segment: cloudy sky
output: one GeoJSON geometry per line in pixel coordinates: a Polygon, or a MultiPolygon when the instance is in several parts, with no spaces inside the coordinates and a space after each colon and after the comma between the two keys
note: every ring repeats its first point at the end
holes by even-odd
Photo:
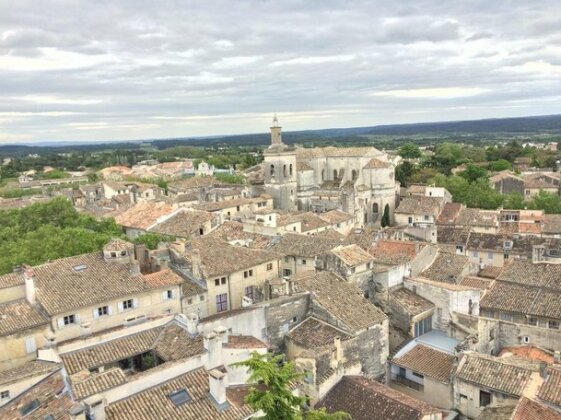
{"type": "Polygon", "coordinates": [[[89,0],[0,0],[0,144],[47,140],[116,140],[265,132],[276,111],[285,130],[291,130],[561,113],[561,2],[557,0],[525,1],[444,1],[430,0],[400,1],[280,0],[272,1],[89,0]]]}

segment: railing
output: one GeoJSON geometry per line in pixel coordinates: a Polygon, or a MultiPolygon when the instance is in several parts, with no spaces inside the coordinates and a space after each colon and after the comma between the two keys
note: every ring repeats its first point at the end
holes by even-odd
{"type": "Polygon", "coordinates": [[[396,374],[391,374],[391,380],[396,383],[402,385],[420,392],[424,392],[424,385],[413,381],[403,376],[396,374]]]}

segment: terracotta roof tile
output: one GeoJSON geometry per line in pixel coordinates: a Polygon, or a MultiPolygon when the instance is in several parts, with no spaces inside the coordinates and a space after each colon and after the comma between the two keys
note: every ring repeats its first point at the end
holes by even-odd
{"type": "Polygon", "coordinates": [[[492,280],[474,276],[467,276],[461,280],[459,284],[464,285],[470,287],[476,288],[481,290],[485,290],[491,287],[492,281],[492,280]]]}
{"type": "Polygon", "coordinates": [[[225,348],[240,349],[248,349],[267,348],[267,344],[256,338],[252,336],[242,335],[228,335],[228,342],[224,346],[225,348]]]}
{"type": "Polygon", "coordinates": [[[440,410],[427,404],[372,380],[358,376],[344,376],[325,396],[317,405],[316,409],[324,407],[331,413],[338,411],[348,412],[354,420],[372,420],[375,412],[378,419],[406,420],[420,420],[427,416],[439,414],[440,410]]]}
{"type": "Polygon", "coordinates": [[[0,275],[0,289],[13,287],[20,286],[24,285],[24,279],[22,274],[21,273],[17,273],[13,272],[15,273],[10,273],[2,275],[0,275]]]}
{"type": "Polygon", "coordinates": [[[435,304],[428,300],[418,295],[412,291],[406,288],[401,288],[390,292],[390,299],[392,299],[399,303],[410,315],[414,316],[435,308],[435,304]]]}
{"type": "Polygon", "coordinates": [[[452,372],[455,366],[455,356],[451,354],[439,351],[430,347],[418,344],[411,350],[399,357],[393,359],[392,363],[402,367],[410,369],[425,376],[427,376],[441,382],[448,383],[450,382],[452,372]]]}
{"type": "Polygon", "coordinates": [[[357,245],[351,244],[352,245],[338,246],[330,251],[341,260],[345,265],[353,267],[363,264],[366,264],[373,261],[374,259],[372,256],[357,245]]]}
{"type": "Polygon", "coordinates": [[[127,381],[124,372],[119,368],[114,368],[101,373],[95,374],[80,382],[76,382],[72,379],[72,387],[76,398],[80,400],[101,392],[123,384],[127,381]]]}
{"type": "Polygon", "coordinates": [[[442,224],[454,224],[455,221],[463,207],[461,203],[445,203],[443,208],[437,219],[437,223],[442,224]]]}
{"type": "Polygon", "coordinates": [[[418,249],[420,250],[427,245],[424,244],[406,241],[380,240],[373,243],[368,250],[373,257],[376,263],[391,265],[402,264],[409,262],[417,255],[418,249]]]}
{"type": "Polygon", "coordinates": [[[558,366],[548,368],[546,378],[539,391],[538,396],[541,400],[554,405],[561,408],[561,367],[558,366]]]}
{"type": "Polygon", "coordinates": [[[463,358],[460,362],[456,374],[456,378],[469,382],[493,389],[500,392],[520,397],[530,378],[532,371],[528,369],[508,363],[504,358],[500,358],[474,353],[465,353],[463,358]]]}
{"type": "Polygon", "coordinates": [[[303,273],[294,279],[299,287],[312,293],[313,298],[332,315],[337,318],[353,332],[359,331],[371,326],[381,323],[387,319],[386,315],[379,309],[363,297],[361,291],[356,285],[347,282],[341,279],[331,272],[327,271],[318,271],[320,272],[303,273]]]}
{"type": "Polygon", "coordinates": [[[0,336],[5,336],[20,332],[29,329],[45,326],[49,323],[49,320],[38,307],[34,305],[30,305],[28,301],[24,299],[20,299],[18,300],[0,304],[0,336]]]}
{"type": "Polygon", "coordinates": [[[137,204],[124,212],[115,217],[116,223],[123,226],[142,230],[146,230],[154,224],[156,223],[159,218],[169,214],[173,211],[173,208],[167,204],[162,202],[143,202],[137,204]]]}
{"type": "Polygon", "coordinates": [[[177,285],[181,284],[184,282],[183,278],[178,275],[170,269],[164,269],[157,272],[143,275],[145,281],[148,286],[152,288],[157,288],[166,286],[177,285]]]}
{"type": "Polygon", "coordinates": [[[409,196],[403,197],[394,213],[401,214],[432,215],[437,218],[444,203],[443,198],[420,196],[409,196]]]}
{"type": "Polygon", "coordinates": [[[14,382],[20,381],[24,379],[45,375],[60,369],[63,365],[56,363],[36,360],[27,362],[22,365],[6,370],[0,371],[0,385],[4,386],[14,382]]]}
{"type": "Polygon", "coordinates": [[[516,407],[511,420],[561,420],[561,413],[550,408],[538,402],[529,399],[525,397],[522,397],[516,407]]]}
{"type": "Polygon", "coordinates": [[[254,412],[246,405],[240,407],[234,404],[223,410],[218,410],[209,394],[209,381],[207,372],[201,368],[189,372],[174,379],[111,404],[106,409],[107,420],[128,420],[132,419],[139,420],[165,419],[170,420],[239,420],[247,418],[254,412]],[[180,405],[175,405],[168,396],[174,391],[186,389],[191,397],[190,401],[180,405]]]}
{"type": "Polygon", "coordinates": [[[313,236],[288,233],[280,238],[276,243],[271,246],[271,249],[284,256],[313,257],[321,255],[340,245],[342,241],[339,235],[315,235],[313,236]]]}
{"type": "Polygon", "coordinates": [[[458,283],[461,276],[469,266],[469,257],[462,255],[439,251],[432,264],[420,274],[424,277],[442,282],[451,283],[458,283]]]}
{"type": "Polygon", "coordinates": [[[333,346],[335,337],[339,337],[342,341],[350,339],[350,335],[324,322],[313,317],[309,317],[290,331],[286,336],[299,345],[309,349],[313,349],[326,346],[333,346]]]}
{"type": "Polygon", "coordinates": [[[186,238],[200,235],[199,231],[205,224],[216,220],[217,216],[214,214],[201,211],[191,211],[183,210],[150,228],[148,231],[175,237],[186,238]]]}
{"type": "Polygon", "coordinates": [[[527,260],[512,260],[509,264],[505,266],[501,274],[497,279],[507,281],[528,285],[541,287],[545,287],[561,291],[561,265],[556,264],[540,263],[535,264],[527,260]]]}

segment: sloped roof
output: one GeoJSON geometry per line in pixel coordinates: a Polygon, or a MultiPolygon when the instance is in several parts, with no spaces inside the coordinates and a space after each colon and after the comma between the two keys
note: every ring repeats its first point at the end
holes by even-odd
{"type": "Polygon", "coordinates": [[[399,357],[393,359],[391,362],[396,365],[413,370],[415,372],[434,379],[441,382],[449,383],[451,379],[451,375],[455,365],[455,356],[451,354],[439,351],[433,348],[420,344],[418,344],[407,352],[399,357]]]}
{"type": "Polygon", "coordinates": [[[441,410],[379,383],[361,376],[345,376],[317,403],[316,408],[326,408],[329,413],[343,411],[350,414],[354,420],[372,420],[374,412],[377,419],[406,420],[420,420],[426,416],[438,414],[441,410]]]}
{"type": "Polygon", "coordinates": [[[374,259],[369,253],[365,251],[356,244],[350,244],[352,245],[338,246],[330,251],[341,260],[346,266],[354,267],[362,264],[366,264],[370,262],[374,259]]]}
{"type": "Polygon", "coordinates": [[[462,255],[440,251],[430,266],[420,274],[421,276],[442,282],[451,283],[458,283],[459,280],[462,273],[469,264],[469,257],[462,255]]]}
{"type": "Polygon", "coordinates": [[[355,332],[362,330],[368,327],[382,323],[387,317],[383,312],[362,296],[362,292],[355,284],[349,283],[341,279],[331,272],[327,271],[302,273],[294,278],[299,287],[312,293],[313,298],[332,315],[340,320],[350,331],[355,332]]]}
{"type": "Polygon", "coordinates": [[[561,366],[551,366],[547,371],[547,376],[539,391],[538,396],[541,400],[554,405],[561,408],[561,366]]]}
{"type": "Polygon", "coordinates": [[[313,317],[309,317],[291,330],[286,336],[297,344],[308,349],[313,349],[333,345],[335,338],[339,338],[343,341],[351,338],[350,335],[324,322],[313,317]]]}
{"type": "Polygon", "coordinates": [[[175,237],[188,238],[199,235],[199,229],[207,223],[216,219],[216,215],[202,211],[193,211],[183,210],[185,211],[180,211],[163,221],[151,227],[148,231],[175,237]]]}
{"type": "Polygon", "coordinates": [[[174,210],[171,206],[163,202],[142,202],[135,205],[124,212],[116,216],[115,219],[116,223],[126,227],[147,230],[152,225],[161,217],[169,214],[174,210]]]}
{"type": "Polygon", "coordinates": [[[420,314],[429,310],[435,308],[434,303],[426,299],[410,290],[406,288],[400,288],[390,292],[390,297],[400,304],[410,315],[414,316],[420,314]]]}
{"type": "Polygon", "coordinates": [[[376,158],[373,158],[369,160],[369,162],[362,168],[365,169],[380,169],[392,167],[390,163],[376,158]]]}
{"type": "Polygon", "coordinates": [[[523,396],[518,403],[515,409],[511,420],[561,420],[561,413],[550,408],[539,402],[531,400],[523,396]]]}
{"type": "Polygon", "coordinates": [[[395,212],[399,214],[410,214],[423,215],[428,214],[437,217],[444,202],[442,198],[421,196],[409,196],[402,198],[395,212]]]}
{"type": "Polygon", "coordinates": [[[8,302],[0,305],[0,336],[5,336],[20,332],[29,329],[45,326],[49,323],[49,319],[47,317],[36,305],[32,305],[25,299],[19,299],[14,301],[8,302]]]}
{"type": "Polygon", "coordinates": [[[529,380],[532,373],[530,369],[525,368],[508,363],[505,359],[476,353],[465,353],[457,369],[456,376],[459,379],[493,389],[500,392],[520,397],[529,380]]]}

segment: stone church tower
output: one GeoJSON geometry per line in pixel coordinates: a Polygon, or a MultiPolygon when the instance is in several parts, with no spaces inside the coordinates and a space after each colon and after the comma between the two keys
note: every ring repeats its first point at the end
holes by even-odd
{"type": "Polygon", "coordinates": [[[297,184],[296,154],[295,149],[286,145],[282,142],[281,127],[278,122],[276,114],[271,127],[271,145],[265,150],[264,155],[265,186],[266,192],[272,196],[274,201],[274,207],[280,209],[289,211],[296,210],[297,184]]]}

